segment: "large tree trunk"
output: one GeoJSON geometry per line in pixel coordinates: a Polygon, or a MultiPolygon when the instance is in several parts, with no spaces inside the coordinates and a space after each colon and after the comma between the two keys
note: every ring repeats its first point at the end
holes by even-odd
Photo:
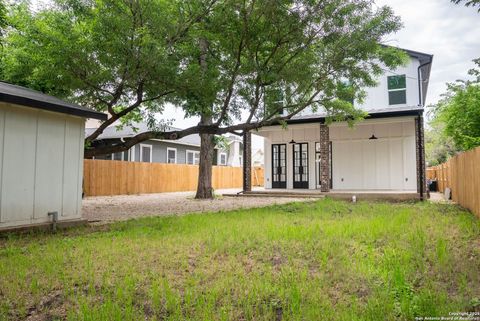
{"type": "MultiPolygon", "coordinates": [[[[200,134],[201,139],[199,171],[196,199],[213,199],[212,173],[214,146],[214,135],[210,134],[200,134]]],[[[201,38],[199,42],[200,50],[200,57],[199,62],[203,73],[205,73],[207,69],[207,56],[209,43],[205,38],[201,38]]],[[[210,113],[206,112],[201,116],[200,125],[212,125],[212,117],[210,113]]]]}
{"type": "Polygon", "coordinates": [[[214,149],[214,135],[210,134],[201,134],[200,160],[199,167],[199,171],[197,191],[195,198],[198,199],[213,199],[212,174],[213,159],[214,149]]]}

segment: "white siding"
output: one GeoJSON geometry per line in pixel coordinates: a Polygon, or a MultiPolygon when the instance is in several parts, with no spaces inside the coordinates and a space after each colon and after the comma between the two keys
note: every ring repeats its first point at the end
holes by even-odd
{"type": "Polygon", "coordinates": [[[83,118],[2,103],[0,105],[0,227],[4,227],[52,221],[47,212],[58,211],[60,220],[69,219],[77,219],[81,217],[81,205],[83,158],[84,122],[83,118]]]}
{"type": "Polygon", "coordinates": [[[366,88],[367,97],[361,105],[357,101],[354,107],[357,107],[366,110],[385,109],[391,107],[395,108],[400,107],[411,106],[411,107],[419,105],[418,69],[420,64],[418,59],[410,58],[406,66],[401,66],[392,71],[388,71],[385,67],[385,73],[376,78],[378,84],[376,87],[366,88]],[[387,77],[394,75],[406,75],[406,104],[389,105],[388,90],[387,77]]]}
{"type": "MultiPolygon", "coordinates": [[[[416,157],[414,117],[397,117],[392,118],[365,120],[351,128],[345,123],[336,123],[330,126],[330,139],[332,143],[332,176],[333,190],[399,190],[416,191],[416,157]],[[373,133],[379,139],[369,140],[373,133]]],[[[315,152],[315,143],[320,141],[320,124],[304,124],[300,125],[289,125],[286,130],[278,126],[261,129],[258,133],[264,137],[265,163],[265,188],[271,188],[271,145],[282,143],[287,145],[287,188],[293,188],[293,173],[292,145],[288,143],[293,139],[298,143],[308,142],[309,152],[309,189],[316,189],[315,152]]]]}
{"type": "MultiPolygon", "coordinates": [[[[388,68],[384,66],[384,73],[375,78],[378,86],[364,88],[366,96],[362,104],[357,101],[354,102],[354,107],[367,111],[373,111],[377,110],[388,111],[389,108],[395,109],[402,108],[416,108],[419,104],[418,70],[420,63],[418,59],[410,57],[406,65],[405,66],[401,66],[393,70],[388,70],[388,68]],[[389,105],[388,82],[386,77],[394,75],[405,75],[406,83],[406,104],[401,104],[389,105]]],[[[315,111],[311,108],[307,108],[298,115],[305,116],[312,114],[323,114],[325,111],[321,108],[315,111]]]]}
{"type": "Polygon", "coordinates": [[[332,142],[333,184],[333,190],[401,190],[416,191],[416,158],[414,120],[413,116],[401,118],[365,121],[351,130],[345,125],[333,125],[330,129],[330,138],[332,142]],[[373,140],[368,139],[373,134],[379,139],[373,140]]]}

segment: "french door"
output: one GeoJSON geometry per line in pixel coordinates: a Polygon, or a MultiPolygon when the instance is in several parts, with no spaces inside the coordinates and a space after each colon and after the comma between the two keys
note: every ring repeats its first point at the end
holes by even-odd
{"type": "Polygon", "coordinates": [[[293,175],[294,173],[293,186],[295,188],[308,188],[308,143],[294,143],[293,146],[293,175]]]}
{"type": "Polygon", "coordinates": [[[272,188],[286,188],[286,144],[272,144],[272,188]]]}

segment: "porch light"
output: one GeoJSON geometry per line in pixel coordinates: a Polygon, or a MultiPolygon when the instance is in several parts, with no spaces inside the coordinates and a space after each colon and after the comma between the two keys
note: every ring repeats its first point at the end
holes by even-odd
{"type": "Polygon", "coordinates": [[[378,139],[373,133],[372,136],[368,139],[373,140],[378,139]]]}
{"type": "Polygon", "coordinates": [[[296,144],[296,143],[293,139],[288,143],[291,144],[296,144]]]}

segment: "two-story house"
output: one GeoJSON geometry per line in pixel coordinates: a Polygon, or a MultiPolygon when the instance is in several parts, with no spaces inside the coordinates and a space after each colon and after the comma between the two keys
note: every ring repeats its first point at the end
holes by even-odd
{"type": "Polygon", "coordinates": [[[415,193],[423,199],[425,191],[425,170],[423,134],[423,113],[433,55],[408,50],[404,50],[410,57],[408,64],[393,70],[386,70],[377,80],[378,86],[367,89],[367,96],[362,104],[354,103],[358,107],[368,112],[368,117],[350,128],[346,122],[337,122],[327,125],[325,113],[304,113],[289,120],[286,129],[279,126],[269,126],[260,129],[257,134],[264,137],[265,189],[317,189],[322,192],[335,191],[406,191],[415,193]]]}

